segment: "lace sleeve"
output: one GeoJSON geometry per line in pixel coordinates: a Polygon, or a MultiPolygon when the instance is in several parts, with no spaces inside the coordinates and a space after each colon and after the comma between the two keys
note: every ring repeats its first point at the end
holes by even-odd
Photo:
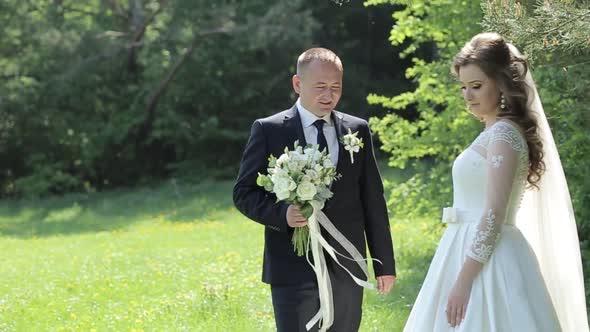
{"type": "Polygon", "coordinates": [[[523,148],[524,141],[522,140],[518,131],[510,125],[505,123],[500,122],[490,128],[491,132],[487,148],[487,189],[485,206],[483,215],[479,224],[472,244],[467,254],[470,257],[482,263],[486,263],[493,252],[500,235],[512,189],[514,180],[519,164],[519,153],[523,148]]]}

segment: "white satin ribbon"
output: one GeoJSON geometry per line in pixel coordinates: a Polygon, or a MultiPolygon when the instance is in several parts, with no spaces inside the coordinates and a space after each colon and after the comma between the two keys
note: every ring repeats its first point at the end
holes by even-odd
{"type": "MultiPolygon", "coordinates": [[[[339,262],[337,255],[356,262],[368,280],[369,276],[366,259],[362,256],[353,244],[343,235],[336,228],[321,210],[321,204],[312,202],[313,210],[312,216],[308,219],[308,223],[310,238],[308,244],[311,248],[311,251],[314,263],[309,260],[309,249],[306,255],[308,262],[312,267],[316,275],[318,284],[320,303],[320,308],[316,315],[305,325],[308,332],[319,320],[320,324],[320,332],[326,331],[333,324],[334,312],[333,297],[331,283],[322,249],[327,252],[338,265],[344,269],[359,286],[369,289],[374,289],[374,285],[357,277],[339,262]],[[326,240],[321,234],[320,225],[346,250],[350,257],[345,256],[336,251],[326,240]]],[[[380,263],[378,259],[373,259],[380,263]]]]}

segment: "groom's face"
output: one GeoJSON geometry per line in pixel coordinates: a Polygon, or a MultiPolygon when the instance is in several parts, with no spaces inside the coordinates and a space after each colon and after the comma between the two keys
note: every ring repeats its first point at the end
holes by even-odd
{"type": "Polygon", "coordinates": [[[294,75],[293,80],[293,85],[295,92],[299,94],[301,105],[317,116],[322,117],[330,113],[336,106],[342,94],[342,79],[343,73],[335,64],[318,60],[314,60],[303,69],[301,75],[294,75]]]}

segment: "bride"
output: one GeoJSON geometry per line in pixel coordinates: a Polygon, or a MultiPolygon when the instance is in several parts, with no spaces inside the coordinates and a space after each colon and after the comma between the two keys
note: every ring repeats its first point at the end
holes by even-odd
{"type": "Polygon", "coordinates": [[[517,49],[496,33],[482,33],[472,38],[455,57],[453,68],[461,83],[464,98],[470,111],[485,123],[485,129],[455,161],[453,169],[454,207],[443,209],[443,222],[448,223],[404,330],[410,332],[453,331],[563,331],[581,332],[588,331],[585,296],[578,237],[567,184],[553,138],[526,62],[517,49]]]}

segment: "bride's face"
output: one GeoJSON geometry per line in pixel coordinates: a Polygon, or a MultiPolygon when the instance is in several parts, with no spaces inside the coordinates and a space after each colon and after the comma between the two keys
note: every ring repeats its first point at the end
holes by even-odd
{"type": "Polygon", "coordinates": [[[495,117],[498,111],[500,102],[500,91],[494,81],[490,78],[476,65],[472,64],[468,64],[459,68],[459,78],[464,99],[470,111],[479,118],[484,119],[493,116],[495,117]]]}

